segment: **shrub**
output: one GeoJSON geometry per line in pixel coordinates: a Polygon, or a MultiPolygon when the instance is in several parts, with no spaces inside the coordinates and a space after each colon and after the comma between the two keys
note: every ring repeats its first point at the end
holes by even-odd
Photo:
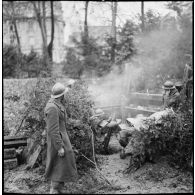
{"type": "Polygon", "coordinates": [[[3,48],[3,77],[6,78],[10,78],[8,77],[14,78],[23,77],[21,73],[27,73],[28,75],[28,77],[35,77],[39,76],[46,77],[50,76],[51,70],[51,63],[49,60],[45,60],[44,57],[38,55],[36,52],[32,51],[27,55],[25,54],[19,53],[16,47],[8,45],[4,45],[3,48]]]}
{"type": "MultiPolygon", "coordinates": [[[[89,158],[93,159],[92,158],[92,146],[91,137],[92,133],[90,127],[89,117],[91,116],[91,110],[93,103],[88,92],[87,85],[83,81],[79,81],[74,84],[72,89],[66,94],[66,103],[65,105],[68,117],[67,120],[67,129],[72,145],[89,158]]],[[[30,137],[34,140],[34,145],[38,143],[41,144],[42,137],[44,138],[42,134],[46,127],[45,119],[44,114],[44,109],[48,100],[49,100],[51,93],[51,89],[55,82],[55,80],[51,78],[49,79],[43,79],[39,78],[34,89],[33,90],[30,96],[31,97],[28,104],[26,102],[26,107],[24,115],[25,116],[24,124],[21,129],[20,133],[26,135],[30,137]]],[[[79,154],[77,157],[77,162],[79,165],[79,167],[90,166],[86,164],[86,159],[79,154]]],[[[46,156],[46,153],[41,160],[44,161],[46,156]]]]}
{"type": "Polygon", "coordinates": [[[23,61],[22,65],[21,70],[28,73],[28,77],[37,77],[39,76],[46,77],[50,76],[51,70],[51,63],[50,61],[46,61],[43,56],[39,56],[38,53],[37,53],[32,50],[28,55],[23,55],[23,61]]]}
{"type": "Polygon", "coordinates": [[[189,106],[187,102],[184,103],[177,112],[176,114],[172,115],[167,115],[166,117],[162,117],[162,121],[160,125],[156,124],[154,120],[150,119],[145,120],[145,124],[148,126],[140,131],[136,131],[133,136],[131,140],[132,152],[132,156],[129,168],[127,169],[130,171],[135,170],[142,166],[146,161],[154,161],[156,157],[158,157],[161,155],[171,155],[170,162],[178,165],[183,168],[188,168],[190,163],[191,157],[193,150],[193,125],[192,127],[193,119],[192,112],[190,112],[189,106]]]}
{"type": "Polygon", "coordinates": [[[3,76],[4,78],[9,77],[15,77],[17,64],[18,61],[17,48],[7,45],[4,45],[3,48],[3,76]]]}
{"type": "Polygon", "coordinates": [[[83,70],[83,65],[81,61],[76,55],[76,54],[73,48],[67,48],[66,61],[64,62],[63,71],[65,74],[72,78],[80,78],[82,74],[83,70]]]}

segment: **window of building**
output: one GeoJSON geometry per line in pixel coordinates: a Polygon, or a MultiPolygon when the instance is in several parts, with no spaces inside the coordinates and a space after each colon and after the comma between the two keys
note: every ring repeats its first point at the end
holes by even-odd
{"type": "Polygon", "coordinates": [[[10,31],[13,31],[13,25],[11,23],[10,27],[10,31]]]}

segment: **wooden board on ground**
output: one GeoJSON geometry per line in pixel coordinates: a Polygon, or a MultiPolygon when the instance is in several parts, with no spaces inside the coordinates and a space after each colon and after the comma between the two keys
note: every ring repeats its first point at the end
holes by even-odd
{"type": "Polygon", "coordinates": [[[127,111],[128,112],[131,114],[131,117],[134,117],[139,114],[143,114],[145,116],[149,116],[154,113],[158,111],[152,110],[142,109],[134,108],[127,106],[125,108],[127,111]]]}
{"type": "Polygon", "coordinates": [[[4,148],[16,148],[22,146],[27,146],[27,140],[14,140],[12,141],[4,141],[4,148]]]}
{"type": "Polygon", "coordinates": [[[8,149],[4,149],[4,160],[9,159],[17,158],[16,157],[16,152],[15,148],[12,148],[8,149]]]}
{"type": "Polygon", "coordinates": [[[21,140],[26,140],[27,138],[28,137],[20,136],[4,136],[4,141],[8,141],[21,140]]]}
{"type": "Polygon", "coordinates": [[[29,168],[33,168],[33,167],[37,160],[42,148],[39,144],[37,147],[30,157],[28,161],[27,167],[29,168]]]}
{"type": "Polygon", "coordinates": [[[104,127],[109,123],[108,121],[104,120],[102,120],[99,125],[99,126],[103,128],[104,127]]]}
{"type": "Polygon", "coordinates": [[[8,169],[12,169],[17,167],[18,164],[17,159],[18,158],[13,158],[15,159],[10,159],[4,160],[4,170],[8,169]]]}
{"type": "Polygon", "coordinates": [[[133,131],[132,127],[131,127],[127,124],[125,123],[121,123],[123,124],[119,124],[120,129],[122,130],[126,130],[133,131]]]}

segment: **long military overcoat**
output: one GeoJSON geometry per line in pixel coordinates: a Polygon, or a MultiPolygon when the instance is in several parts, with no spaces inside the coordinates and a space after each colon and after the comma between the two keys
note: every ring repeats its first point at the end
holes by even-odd
{"type": "Polygon", "coordinates": [[[66,115],[66,111],[64,107],[58,100],[54,99],[50,99],[47,104],[45,108],[45,112],[47,131],[47,156],[46,167],[45,176],[48,180],[55,181],[63,182],[74,181],[77,179],[77,171],[74,153],[66,130],[66,121],[67,119],[66,115]],[[62,147],[64,147],[65,152],[65,156],[61,158],[58,154],[58,150],[62,147]]]}

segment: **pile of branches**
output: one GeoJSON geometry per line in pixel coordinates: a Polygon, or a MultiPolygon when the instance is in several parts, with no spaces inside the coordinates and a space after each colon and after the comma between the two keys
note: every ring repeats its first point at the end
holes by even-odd
{"type": "Polygon", "coordinates": [[[151,162],[155,162],[159,156],[165,155],[169,157],[169,163],[172,165],[176,165],[180,167],[185,169],[190,167],[190,162],[193,151],[193,117],[192,112],[189,111],[189,105],[185,102],[178,111],[174,114],[169,114],[161,118],[161,123],[157,123],[152,119],[145,119],[145,128],[141,128],[140,131],[136,131],[134,132],[130,141],[131,151],[132,157],[131,155],[130,165],[127,171],[130,172],[134,171],[141,167],[147,161],[151,162]]]}
{"type": "MultiPolygon", "coordinates": [[[[82,154],[91,159],[93,159],[92,140],[92,133],[89,119],[91,115],[91,110],[94,103],[93,102],[90,97],[87,86],[84,81],[77,81],[69,91],[66,95],[65,106],[67,113],[67,121],[66,121],[68,133],[72,146],[80,152],[76,156],[77,162],[82,168],[84,165],[89,166],[86,162],[86,159],[82,157],[81,153],[82,154]],[[85,163],[82,162],[85,161],[85,163]]],[[[44,113],[44,109],[51,95],[51,88],[55,83],[55,79],[38,79],[35,87],[31,94],[31,96],[28,106],[26,103],[27,109],[24,115],[24,120],[22,128],[20,129],[20,133],[22,133],[29,137],[31,137],[34,141],[34,145],[41,144],[43,139],[47,139],[46,138],[43,132],[46,131],[46,125],[44,113]]],[[[46,154],[41,155],[41,162],[45,162],[46,154]]]]}

